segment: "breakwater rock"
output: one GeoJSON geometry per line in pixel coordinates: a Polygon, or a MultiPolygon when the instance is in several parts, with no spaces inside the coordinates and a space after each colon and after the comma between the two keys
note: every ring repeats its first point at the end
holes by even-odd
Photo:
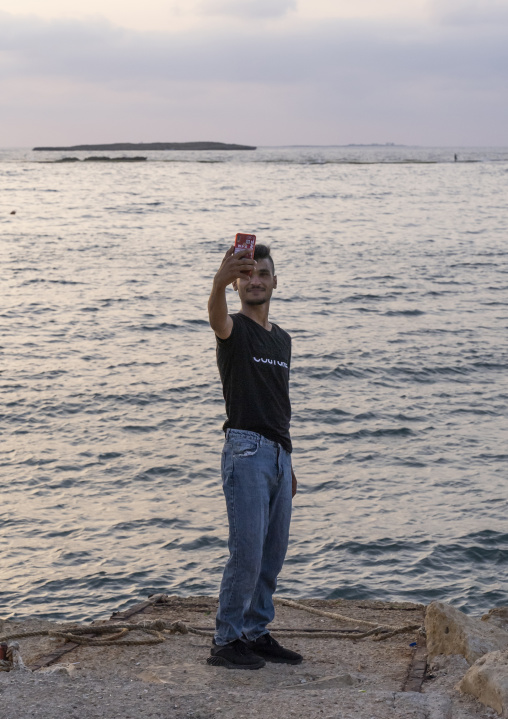
{"type": "Polygon", "coordinates": [[[508,607],[492,609],[481,618],[468,616],[451,606],[441,602],[433,602],[426,610],[425,626],[429,659],[436,678],[443,674],[451,666],[455,667],[455,674],[460,673],[465,674],[454,687],[462,693],[475,697],[478,701],[494,710],[504,718],[508,718],[508,634],[506,630],[508,622],[508,607]]]}
{"type": "Polygon", "coordinates": [[[467,615],[453,607],[442,602],[432,602],[427,609],[425,623],[429,658],[433,659],[436,655],[461,655],[471,664],[488,652],[508,649],[508,633],[501,627],[491,622],[467,615]]]}
{"type": "Polygon", "coordinates": [[[52,161],[51,162],[52,164],[61,163],[88,162],[139,162],[146,161],[147,157],[142,156],[126,157],[125,156],[119,157],[97,156],[90,156],[82,159],[75,157],[66,157],[52,161]]]}
{"type": "Polygon", "coordinates": [[[492,708],[504,718],[508,717],[508,651],[495,651],[485,655],[475,662],[465,675],[457,687],[460,691],[472,695],[485,705],[492,708]]]}

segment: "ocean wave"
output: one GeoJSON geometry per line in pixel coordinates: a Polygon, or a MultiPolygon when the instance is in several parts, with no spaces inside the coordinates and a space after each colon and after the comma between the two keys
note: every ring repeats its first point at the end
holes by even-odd
{"type": "Polygon", "coordinates": [[[339,442],[346,442],[359,439],[394,438],[410,437],[416,434],[410,428],[404,427],[389,427],[370,430],[371,429],[362,429],[351,432],[339,432],[332,429],[328,429],[321,432],[317,436],[309,432],[306,436],[306,440],[314,439],[318,437],[339,442]]]}
{"type": "MultiPolygon", "coordinates": [[[[217,594],[227,553],[227,523],[220,477],[224,403],[205,309],[214,274],[236,230],[247,227],[272,246],[280,281],[270,309],[276,322],[294,337],[291,380],[293,456],[301,490],[295,499],[289,559],[280,577],[280,592],[288,595],[426,601],[435,597],[475,611],[508,601],[506,574],[506,444],[508,344],[504,300],[507,287],[506,208],[485,199],[500,197],[506,182],[507,150],[458,150],[460,159],[482,159],[482,165],[454,165],[450,149],[406,148],[261,148],[250,155],[199,156],[219,162],[198,165],[195,155],[152,158],[134,168],[127,163],[50,165],[31,163],[30,152],[20,151],[0,167],[14,215],[2,218],[3,263],[0,464],[5,478],[0,513],[4,537],[2,581],[4,614],[86,619],[106,615],[153,592],[217,594]],[[387,165],[386,160],[438,160],[436,165],[387,165]]],[[[227,290],[231,312],[237,309],[237,295],[227,290]]]]}
{"type": "Polygon", "coordinates": [[[426,314],[423,310],[413,309],[408,309],[404,310],[389,310],[383,314],[389,317],[405,316],[410,317],[417,317],[426,314]]]}
{"type": "Polygon", "coordinates": [[[151,332],[162,331],[181,330],[183,327],[183,325],[165,322],[161,322],[153,325],[144,324],[137,326],[131,326],[130,330],[131,329],[135,331],[142,331],[151,332]]]}
{"type": "Polygon", "coordinates": [[[225,539],[212,535],[207,535],[205,534],[191,541],[187,541],[175,540],[164,545],[162,549],[169,549],[173,550],[177,548],[181,551],[194,551],[199,549],[220,547],[222,548],[227,546],[227,542],[225,539]]]}

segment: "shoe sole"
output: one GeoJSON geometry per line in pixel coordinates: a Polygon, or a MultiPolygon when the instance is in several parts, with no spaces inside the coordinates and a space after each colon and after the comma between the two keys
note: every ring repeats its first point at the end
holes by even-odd
{"type": "Polygon", "coordinates": [[[244,665],[233,663],[228,661],[222,657],[216,656],[211,656],[206,659],[208,665],[217,667],[221,666],[229,669],[252,670],[256,670],[261,668],[265,666],[265,661],[261,658],[259,663],[256,664],[244,665]]]}

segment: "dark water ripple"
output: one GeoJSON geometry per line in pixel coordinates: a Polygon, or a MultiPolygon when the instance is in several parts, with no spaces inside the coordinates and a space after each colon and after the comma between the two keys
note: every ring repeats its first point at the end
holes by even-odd
{"type": "Polygon", "coordinates": [[[47,164],[9,155],[0,166],[0,183],[17,215],[0,216],[3,266],[0,349],[0,472],[1,616],[32,614],[79,619],[103,616],[154,591],[216,594],[227,552],[227,534],[219,474],[223,402],[215,364],[213,337],[206,323],[206,300],[213,274],[236,229],[250,229],[272,244],[280,277],[273,317],[295,338],[292,377],[294,463],[301,490],[294,506],[291,547],[280,581],[280,592],[294,596],[428,600],[445,599],[474,613],[508,602],[507,463],[506,443],[508,342],[507,251],[508,210],[500,200],[508,181],[505,151],[475,151],[478,162],[451,163],[445,151],[425,150],[433,164],[391,164],[403,150],[354,149],[346,165],[336,149],[267,151],[247,162],[238,156],[199,165],[188,157],[147,163],[47,164]]]}

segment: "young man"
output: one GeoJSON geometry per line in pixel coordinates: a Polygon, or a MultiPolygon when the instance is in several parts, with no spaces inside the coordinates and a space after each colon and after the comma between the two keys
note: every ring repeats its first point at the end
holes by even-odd
{"type": "Polygon", "coordinates": [[[220,593],[215,635],[208,664],[235,669],[259,669],[268,661],[297,664],[302,661],[301,655],[280,646],[270,635],[266,627],[274,618],[273,595],[287,549],[292,499],[296,491],[296,480],[291,463],[289,376],[291,353],[291,337],[268,319],[270,300],[277,281],[269,247],[257,245],[253,260],[248,257],[248,251],[234,253],[234,246],[228,250],[215,277],[208,305],[210,324],[217,337],[217,362],[223,386],[227,417],[224,427],[226,438],[222,456],[222,478],[229,523],[229,558],[224,571],[220,593]],[[239,314],[228,315],[226,287],[232,283],[242,304],[239,314]]]}

